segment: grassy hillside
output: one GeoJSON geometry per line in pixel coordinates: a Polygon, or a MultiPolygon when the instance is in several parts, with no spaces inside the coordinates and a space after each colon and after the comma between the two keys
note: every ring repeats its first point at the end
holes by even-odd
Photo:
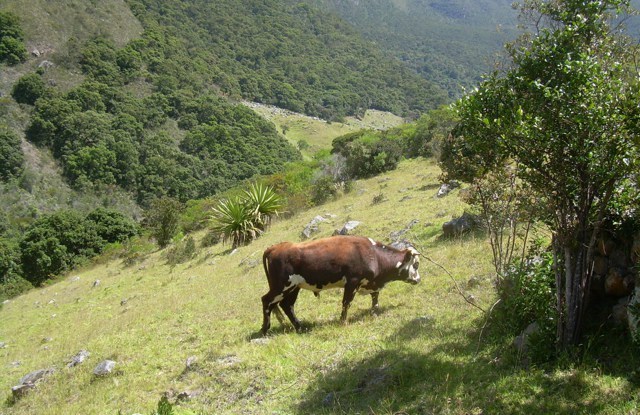
{"type": "Polygon", "coordinates": [[[244,103],[256,112],[276,125],[278,131],[282,132],[292,145],[300,148],[303,155],[310,156],[322,149],[329,149],[334,138],[363,129],[385,130],[401,125],[405,121],[400,117],[388,112],[368,109],[362,117],[347,117],[341,122],[328,122],[319,118],[289,111],[277,107],[254,103],[244,103]],[[309,147],[299,145],[300,141],[307,143],[309,147]]]}
{"type": "Polygon", "coordinates": [[[13,405],[9,399],[1,399],[0,412],[10,414],[113,414],[150,413],[163,393],[174,402],[183,391],[193,397],[178,403],[179,413],[253,414],[406,413],[476,414],[487,413],[631,413],[640,403],[640,395],[626,372],[639,362],[625,361],[627,371],[609,361],[593,362],[586,359],[576,366],[547,369],[523,366],[507,345],[510,339],[478,342],[483,315],[459,296],[450,277],[426,258],[445,266],[464,290],[475,297],[479,306],[487,308],[493,303],[489,246],[482,236],[442,241],[441,224],[464,211],[455,191],[446,198],[436,199],[438,169],[431,159],[403,162],[399,169],[379,177],[356,182],[354,191],[338,200],[286,220],[277,221],[267,235],[231,254],[226,246],[203,247],[191,261],[171,267],[167,262],[168,251],[155,251],[128,265],[121,257],[108,257],[62,278],[58,282],[11,300],[0,309],[0,340],[7,345],[0,350],[0,396],[9,397],[11,388],[25,373],[54,366],[58,369],[30,394],[13,405]],[[261,252],[269,245],[284,240],[298,241],[303,226],[318,214],[334,214],[329,223],[321,224],[318,236],[329,235],[348,220],[362,221],[357,233],[388,242],[390,233],[404,228],[414,218],[419,221],[407,234],[425,256],[420,269],[423,281],[418,287],[396,282],[381,291],[381,316],[369,316],[370,298],[358,295],[351,307],[349,326],[339,325],[340,291],[325,292],[317,299],[307,291],[298,298],[297,314],[311,330],[300,335],[274,322],[270,337],[263,339],[256,335],[261,323],[260,297],[268,290],[261,264],[261,252]],[[100,379],[92,378],[92,369],[105,358],[117,361],[116,374],[100,379]],[[87,361],[73,369],[64,364],[82,348],[92,353],[87,361]],[[383,194],[384,202],[372,204],[374,197],[383,194]]]}

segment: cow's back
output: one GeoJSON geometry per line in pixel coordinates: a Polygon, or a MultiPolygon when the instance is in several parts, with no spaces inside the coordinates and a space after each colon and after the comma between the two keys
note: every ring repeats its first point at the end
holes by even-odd
{"type": "Polygon", "coordinates": [[[368,274],[374,264],[373,245],[369,239],[361,237],[349,236],[336,236],[333,237],[299,243],[282,242],[267,249],[265,255],[268,259],[270,269],[286,278],[293,274],[300,275],[306,278],[319,281],[327,278],[332,279],[341,278],[346,275],[363,275],[368,274]]]}

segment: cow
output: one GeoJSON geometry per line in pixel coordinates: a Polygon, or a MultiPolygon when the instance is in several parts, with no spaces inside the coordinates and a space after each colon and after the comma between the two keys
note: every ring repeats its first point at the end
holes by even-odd
{"type": "Polygon", "coordinates": [[[400,280],[413,284],[421,282],[418,270],[420,254],[412,247],[405,249],[399,249],[377,242],[370,238],[357,236],[334,236],[300,243],[282,242],[266,249],[263,255],[263,264],[270,290],[262,297],[263,313],[263,324],[261,330],[265,336],[270,327],[271,312],[276,308],[276,316],[280,318],[279,311],[276,307],[280,306],[298,333],[301,329],[301,324],[294,312],[294,305],[301,288],[313,291],[316,295],[322,290],[332,288],[344,288],[342,304],[341,322],[346,323],[348,310],[356,292],[372,295],[372,312],[376,312],[379,307],[378,300],[379,292],[388,282],[400,280]]]}

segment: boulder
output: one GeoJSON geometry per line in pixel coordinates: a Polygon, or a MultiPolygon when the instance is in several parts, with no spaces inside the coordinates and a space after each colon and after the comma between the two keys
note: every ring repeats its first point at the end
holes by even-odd
{"type": "Polygon", "coordinates": [[[100,363],[94,368],[93,373],[95,376],[100,377],[108,375],[112,373],[116,365],[116,362],[111,360],[105,360],[100,363]]]}
{"type": "Polygon", "coordinates": [[[35,388],[37,383],[43,380],[47,376],[55,372],[55,368],[50,368],[46,369],[40,369],[30,373],[21,378],[20,383],[17,385],[12,387],[12,395],[15,400],[19,399],[23,397],[29,392],[35,388]]]}
{"type": "Polygon", "coordinates": [[[305,227],[302,232],[302,235],[303,239],[308,239],[314,234],[318,232],[319,228],[319,224],[328,220],[323,217],[324,216],[317,215],[319,216],[314,217],[305,227]]]}
{"type": "Polygon", "coordinates": [[[538,323],[534,321],[534,323],[529,324],[521,334],[514,339],[513,344],[515,346],[519,353],[523,354],[527,353],[528,349],[530,336],[536,333],[540,330],[538,323]]]}
{"type": "Polygon", "coordinates": [[[70,361],[66,366],[70,368],[78,365],[82,363],[90,356],[90,352],[86,350],[80,350],[77,354],[72,357],[70,361]]]}
{"type": "Polygon", "coordinates": [[[616,297],[622,297],[630,295],[632,293],[634,282],[632,275],[625,275],[622,269],[618,268],[611,268],[606,277],[604,283],[605,294],[616,297]]]}
{"type": "Polygon", "coordinates": [[[469,214],[465,212],[461,217],[453,219],[447,222],[442,225],[443,233],[443,237],[449,238],[462,235],[471,231],[476,227],[477,221],[474,215],[469,214]]]}
{"type": "Polygon", "coordinates": [[[358,221],[348,221],[340,230],[336,230],[333,235],[346,235],[348,234],[362,223],[358,221]]]}

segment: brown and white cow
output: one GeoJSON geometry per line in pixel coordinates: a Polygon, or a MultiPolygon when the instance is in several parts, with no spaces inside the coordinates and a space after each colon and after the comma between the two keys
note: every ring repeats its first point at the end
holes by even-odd
{"type": "Polygon", "coordinates": [[[419,253],[413,248],[401,250],[379,243],[370,238],[355,236],[335,236],[317,240],[299,243],[283,242],[267,248],[263,255],[263,263],[269,286],[269,292],[262,297],[263,309],[263,318],[262,333],[266,334],[270,326],[270,314],[279,304],[297,331],[300,331],[301,325],[294,313],[294,305],[301,288],[310,290],[317,294],[322,290],[332,288],[344,288],[341,319],[345,323],[349,306],[357,291],[365,294],[370,293],[372,297],[372,311],[378,310],[378,293],[388,282],[400,280],[415,284],[421,280],[418,272],[419,260],[419,253]]]}

